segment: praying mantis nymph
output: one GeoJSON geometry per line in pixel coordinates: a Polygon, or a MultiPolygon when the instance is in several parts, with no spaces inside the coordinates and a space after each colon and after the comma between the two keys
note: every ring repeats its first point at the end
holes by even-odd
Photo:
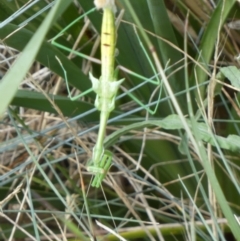
{"type": "Polygon", "coordinates": [[[115,45],[116,41],[115,14],[115,6],[113,0],[109,1],[102,7],[103,9],[103,16],[101,34],[101,60],[102,64],[101,69],[101,77],[98,79],[94,77],[91,73],[89,73],[90,79],[92,83],[92,87],[96,94],[95,106],[100,112],[100,125],[96,144],[93,149],[92,158],[87,165],[87,170],[95,175],[92,184],[93,187],[99,187],[110,167],[112,162],[112,156],[111,152],[104,150],[103,143],[105,135],[105,131],[107,124],[108,119],[111,112],[115,107],[115,100],[119,87],[124,80],[125,79],[117,80],[117,70],[114,69],[115,45]]]}
{"type": "MultiPolygon", "coordinates": [[[[89,75],[93,87],[89,89],[77,96],[72,96],[70,90],[67,79],[67,74],[62,64],[59,59],[58,61],[64,72],[66,84],[70,99],[74,101],[93,91],[96,93],[95,106],[100,112],[100,122],[97,140],[92,152],[92,156],[87,165],[87,170],[95,175],[94,176],[91,186],[98,188],[101,184],[107,173],[112,163],[112,158],[113,154],[109,151],[104,149],[104,141],[106,128],[110,113],[115,109],[115,100],[118,90],[124,79],[117,80],[118,68],[122,68],[123,71],[144,81],[144,82],[138,85],[141,86],[145,83],[150,83],[156,86],[157,90],[161,85],[161,81],[160,81],[153,65],[143,47],[142,48],[145,55],[153,71],[155,80],[141,76],[121,66],[114,69],[116,37],[116,31],[115,18],[116,8],[114,0],[95,0],[94,3],[96,8],[88,11],[85,15],[92,13],[96,9],[103,9],[103,15],[101,33],[101,75],[99,79],[95,78],[90,72],[89,75]]],[[[84,16],[81,16],[75,20],[52,39],[52,44],[60,48],[74,53],[85,58],[89,57],[70,49],[60,44],[55,41],[60,35],[84,16]]],[[[158,101],[153,111],[144,104],[129,91],[127,93],[131,98],[148,112],[152,114],[156,112],[159,103],[161,92],[159,92],[158,101]]],[[[137,89],[137,86],[132,89],[137,89]]]]}

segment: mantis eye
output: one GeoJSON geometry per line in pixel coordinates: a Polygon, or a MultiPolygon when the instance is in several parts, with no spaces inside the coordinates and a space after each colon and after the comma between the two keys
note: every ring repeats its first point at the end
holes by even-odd
{"type": "Polygon", "coordinates": [[[114,0],[95,0],[94,3],[97,9],[101,9],[101,8],[103,9],[109,7],[111,8],[114,13],[116,13],[116,8],[114,0]]]}

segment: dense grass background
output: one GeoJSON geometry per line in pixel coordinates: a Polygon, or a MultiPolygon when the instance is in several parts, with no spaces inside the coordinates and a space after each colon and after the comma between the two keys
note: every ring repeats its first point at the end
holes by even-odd
{"type": "MultiPolygon", "coordinates": [[[[96,140],[99,118],[99,113],[94,107],[95,93],[73,102],[67,96],[64,73],[55,57],[59,58],[65,70],[74,95],[84,91],[91,87],[88,75],[89,70],[97,77],[101,75],[99,64],[67,52],[52,45],[50,40],[72,21],[94,7],[92,1],[57,1],[52,9],[44,11],[33,19],[29,19],[49,4],[45,1],[40,1],[30,8],[16,16],[18,10],[26,1],[5,1],[0,2],[1,73],[2,77],[0,85],[1,139],[0,216],[1,240],[23,239],[38,240],[89,240],[93,235],[98,240],[117,240],[116,236],[95,224],[97,220],[129,240],[235,240],[240,240],[240,229],[236,218],[239,212],[239,152],[240,148],[239,127],[239,71],[236,57],[239,53],[239,31],[228,28],[228,22],[235,27],[239,14],[239,5],[237,1],[174,1],[142,0],[134,1],[116,0],[117,8],[125,10],[117,34],[116,64],[144,77],[145,81],[129,74],[121,67],[118,78],[125,78],[106,132],[105,147],[114,153],[113,166],[101,189],[90,188],[91,176],[84,170],[96,140]],[[142,86],[133,91],[134,95],[145,104],[155,108],[159,94],[151,95],[157,87],[148,82],[150,78],[156,80],[158,76],[161,81],[161,98],[156,114],[147,116],[145,110],[123,93],[144,82],[142,86]],[[12,22],[2,22],[11,16],[12,22]],[[149,60],[144,52],[141,45],[145,47],[149,60]],[[139,159],[140,167],[135,170],[139,159]],[[153,71],[149,59],[154,67],[153,71]]],[[[94,11],[65,32],[57,41],[71,49],[75,46],[76,51],[100,59],[98,40],[101,25],[102,11],[94,11]]]]}

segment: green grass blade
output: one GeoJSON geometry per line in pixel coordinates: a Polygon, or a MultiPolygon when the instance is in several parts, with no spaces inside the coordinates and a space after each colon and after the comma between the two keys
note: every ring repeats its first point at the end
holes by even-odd
{"type": "MultiPolygon", "coordinates": [[[[28,108],[44,111],[51,113],[57,113],[56,109],[54,107],[49,101],[42,93],[25,90],[18,90],[14,98],[11,103],[12,105],[25,107],[28,108]]],[[[54,103],[62,112],[65,116],[71,117],[82,114],[82,113],[86,112],[91,109],[94,108],[93,104],[87,103],[89,102],[79,101],[71,101],[68,97],[53,95],[48,95],[54,103]]],[[[98,121],[99,117],[99,113],[95,111],[81,120],[86,121],[98,121]]]]}
{"type": "Polygon", "coordinates": [[[0,115],[2,115],[13,98],[17,90],[19,85],[23,79],[26,75],[33,62],[50,27],[55,18],[58,11],[61,7],[63,1],[57,1],[57,2],[35,34],[27,45],[22,54],[18,58],[14,64],[11,69],[5,76],[2,80],[0,84],[0,91],[2,94],[2,100],[0,104],[0,115]]]}
{"type": "MultiPolygon", "coordinates": [[[[208,64],[209,66],[212,56],[213,52],[216,46],[215,45],[217,37],[219,32],[219,28],[221,28],[225,21],[230,11],[234,5],[236,1],[234,0],[230,0],[226,1],[224,0],[220,0],[214,12],[211,17],[203,36],[199,50],[200,56],[199,61],[201,62],[205,69],[208,69],[208,64]],[[219,26],[220,22],[222,24],[219,26]]],[[[205,80],[206,82],[207,74],[201,68],[197,67],[196,68],[196,76],[198,83],[202,84],[205,80]]],[[[204,87],[200,88],[201,96],[203,99],[205,94],[204,87]]],[[[198,56],[195,58],[198,59],[198,56]]],[[[191,78],[194,79],[196,78],[191,78]]]]}
{"type": "MultiPolygon", "coordinates": [[[[149,0],[148,4],[153,21],[154,29],[154,33],[162,38],[169,41],[177,47],[180,47],[173,29],[172,24],[168,16],[166,7],[165,6],[164,1],[160,0],[149,0]]],[[[171,46],[165,42],[158,39],[157,43],[159,47],[159,57],[162,61],[162,65],[165,66],[170,59],[170,64],[179,62],[183,57],[181,53],[171,46]]],[[[173,76],[169,78],[173,90],[176,91],[183,89],[184,82],[178,80],[184,80],[183,70],[181,70],[176,72],[173,76]]],[[[166,72],[168,73],[172,72],[181,66],[178,65],[166,72]]]]}

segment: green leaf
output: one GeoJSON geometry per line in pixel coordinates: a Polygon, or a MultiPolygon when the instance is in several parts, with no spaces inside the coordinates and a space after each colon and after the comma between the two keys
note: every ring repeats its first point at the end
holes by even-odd
{"type": "MultiPolygon", "coordinates": [[[[150,120],[137,123],[126,126],[106,137],[104,142],[106,147],[108,147],[116,143],[117,140],[123,135],[129,132],[130,131],[152,126],[157,126],[167,130],[175,130],[184,129],[184,125],[183,125],[181,120],[178,115],[173,114],[161,120],[150,120]]],[[[206,143],[208,143],[214,146],[218,146],[224,149],[234,151],[240,151],[240,137],[236,135],[230,135],[226,138],[219,136],[213,134],[213,133],[209,132],[209,130],[208,126],[204,123],[197,123],[197,128],[200,135],[200,139],[206,143]]],[[[187,120],[188,125],[191,127],[191,121],[187,120]]]]}
{"type": "Polygon", "coordinates": [[[230,66],[226,67],[222,67],[217,75],[217,79],[218,78],[222,80],[225,78],[226,78],[231,82],[232,86],[237,87],[235,88],[240,88],[240,82],[239,78],[240,74],[240,70],[235,66],[230,66]]]}

